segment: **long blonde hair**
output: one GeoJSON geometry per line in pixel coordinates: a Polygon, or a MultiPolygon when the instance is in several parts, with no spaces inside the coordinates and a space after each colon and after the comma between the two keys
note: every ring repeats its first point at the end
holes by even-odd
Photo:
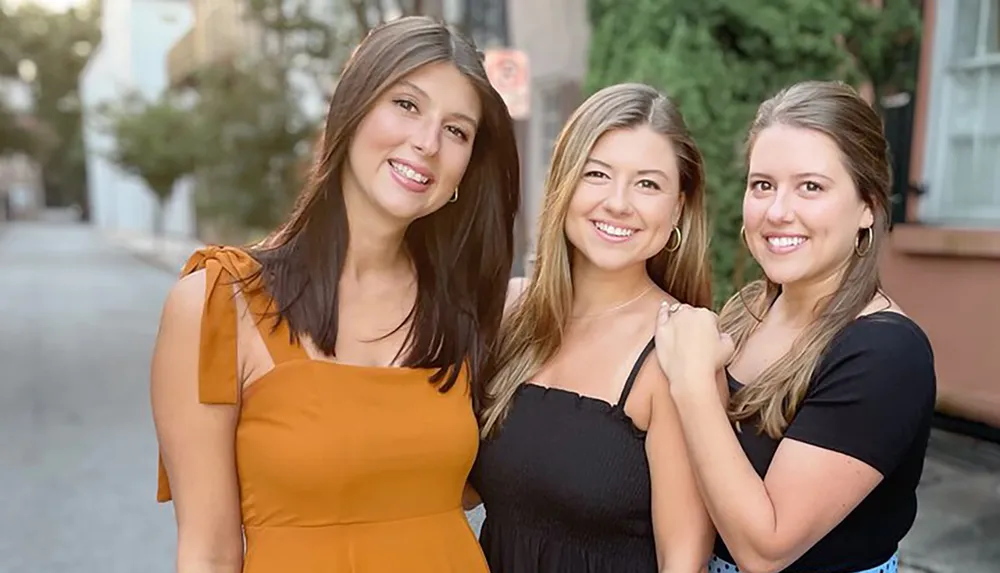
{"type": "MultiPolygon", "coordinates": [[[[816,317],[793,342],[791,349],[752,381],[734,394],[729,406],[729,418],[737,423],[755,419],[759,430],[776,440],[783,435],[805,395],[815,370],[833,338],[868,306],[881,287],[878,269],[879,254],[884,236],[888,229],[891,176],[887,144],[878,115],[851,87],[839,82],[808,81],[789,86],[761,105],[749,133],[747,147],[747,162],[755,140],[761,131],[773,125],[783,125],[814,130],[830,137],[837,144],[862,200],[870,207],[875,221],[870,230],[860,230],[856,240],[856,249],[848,262],[837,291],[817,303],[816,317]]],[[[781,291],[781,287],[765,277],[744,287],[725,304],[720,316],[720,328],[732,337],[739,353],[781,291]]]]}
{"type": "Polygon", "coordinates": [[[600,137],[610,131],[648,126],[670,140],[677,154],[681,192],[684,198],[682,213],[678,226],[681,233],[681,244],[674,252],[662,251],[647,262],[647,271],[654,282],[679,300],[697,306],[711,306],[707,219],[704,203],[704,172],[702,155],[690,135],[681,114],[670,100],[652,87],[639,84],[621,84],[605,88],[592,95],[571,116],[556,142],[545,186],[546,192],[540,220],[536,262],[530,282],[519,304],[502,324],[486,394],[486,407],[480,414],[483,438],[492,435],[502,422],[519,387],[539,370],[560,348],[572,303],[571,256],[564,229],[567,210],[591,150],[600,137]]]}

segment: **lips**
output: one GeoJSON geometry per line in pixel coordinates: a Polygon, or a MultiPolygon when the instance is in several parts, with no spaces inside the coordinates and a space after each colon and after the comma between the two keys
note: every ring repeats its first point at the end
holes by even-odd
{"type": "Polygon", "coordinates": [[[765,235],[764,238],[769,251],[778,254],[784,254],[792,252],[800,248],[808,241],[808,237],[801,235],[765,235]]]}
{"type": "Polygon", "coordinates": [[[629,240],[635,233],[638,229],[614,224],[604,221],[594,220],[590,221],[600,237],[612,242],[621,242],[629,240]]]}
{"type": "Polygon", "coordinates": [[[398,183],[409,191],[418,192],[423,192],[427,190],[434,181],[433,173],[428,169],[420,165],[397,158],[387,160],[392,176],[398,183]]]}

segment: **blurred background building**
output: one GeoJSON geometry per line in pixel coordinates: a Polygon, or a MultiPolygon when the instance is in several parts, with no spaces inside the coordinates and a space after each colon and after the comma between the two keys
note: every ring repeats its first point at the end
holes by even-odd
{"type": "Polygon", "coordinates": [[[930,333],[935,347],[939,380],[939,409],[945,413],[1000,429],[1000,379],[988,358],[1000,352],[1000,303],[997,299],[1000,289],[1000,3],[995,0],[925,0],[917,92],[901,106],[913,114],[908,169],[896,173],[900,212],[883,265],[885,287],[930,333]]]}
{"type": "MultiPolygon", "coordinates": [[[[84,133],[89,210],[91,223],[101,229],[119,229],[151,233],[157,201],[141,178],[125,172],[107,156],[116,146],[115,138],[103,125],[96,112],[99,106],[115,101],[125,94],[133,92],[150,99],[158,97],[168,86],[166,64],[168,52],[190,27],[193,20],[193,11],[189,0],[104,0],[102,4],[101,39],[80,75],[80,93],[85,112],[84,133]]],[[[195,228],[190,186],[179,186],[165,207],[166,232],[193,235],[195,228]]]]}

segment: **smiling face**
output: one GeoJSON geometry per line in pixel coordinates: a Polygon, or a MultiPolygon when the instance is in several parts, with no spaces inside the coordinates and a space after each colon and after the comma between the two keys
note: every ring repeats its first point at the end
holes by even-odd
{"type": "Polygon", "coordinates": [[[565,226],[566,237],[574,248],[573,266],[592,265],[604,271],[616,271],[643,264],[664,249],[673,228],[677,225],[683,205],[683,197],[680,191],[677,155],[669,139],[646,126],[632,129],[616,129],[603,134],[592,148],[567,210],[565,226]]]}
{"type": "Polygon", "coordinates": [[[748,183],[743,206],[743,217],[748,248],[772,282],[786,286],[817,283],[838,278],[853,255],[859,230],[874,225],[873,212],[862,199],[847,167],[843,155],[834,140],[819,131],[777,124],[763,130],[755,138],[750,155],[748,183]]]}
{"type": "Polygon", "coordinates": [[[480,101],[475,89],[453,64],[437,62],[418,69],[387,89],[360,123],[350,144],[343,182],[345,204],[367,225],[381,219],[404,225],[438,210],[453,197],[469,163],[481,112],[480,101]]]}

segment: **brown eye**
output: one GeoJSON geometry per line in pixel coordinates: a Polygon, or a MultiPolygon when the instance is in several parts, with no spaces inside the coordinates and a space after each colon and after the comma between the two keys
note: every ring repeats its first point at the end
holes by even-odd
{"type": "Polygon", "coordinates": [[[465,131],[460,128],[453,126],[448,126],[446,129],[454,135],[459,138],[463,141],[468,141],[468,136],[465,131]]]}
{"type": "Polygon", "coordinates": [[[399,107],[407,111],[412,112],[418,111],[417,110],[416,104],[411,101],[404,99],[396,99],[392,102],[399,107]]]}

